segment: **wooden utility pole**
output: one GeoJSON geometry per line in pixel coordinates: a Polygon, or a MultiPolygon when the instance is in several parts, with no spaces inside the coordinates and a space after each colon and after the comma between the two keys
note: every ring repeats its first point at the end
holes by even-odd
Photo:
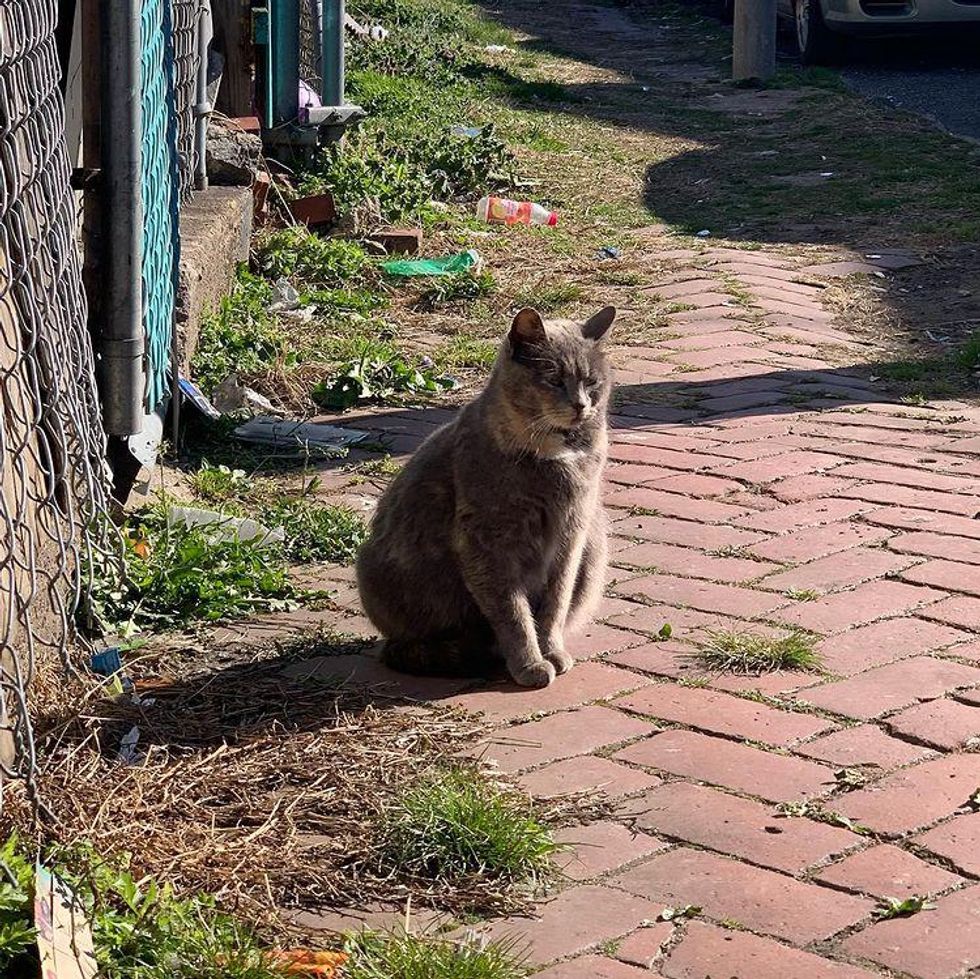
{"type": "Polygon", "coordinates": [[[776,38],[777,32],[777,0],[734,0],[733,63],[733,81],[763,81],[771,77],[775,71],[776,38]]]}

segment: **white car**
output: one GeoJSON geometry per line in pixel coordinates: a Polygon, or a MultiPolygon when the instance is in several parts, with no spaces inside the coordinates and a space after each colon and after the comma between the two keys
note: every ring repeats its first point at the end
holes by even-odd
{"type": "Polygon", "coordinates": [[[779,17],[793,23],[801,59],[806,64],[818,64],[832,60],[839,50],[844,35],[868,35],[885,36],[964,23],[980,24],[980,0],[777,0],[779,17]]]}

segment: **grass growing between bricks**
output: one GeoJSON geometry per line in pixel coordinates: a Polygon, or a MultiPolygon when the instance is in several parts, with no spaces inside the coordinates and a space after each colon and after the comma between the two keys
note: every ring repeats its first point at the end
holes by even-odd
{"type": "Polygon", "coordinates": [[[747,632],[723,631],[713,631],[697,642],[696,656],[701,665],[709,669],[739,674],[758,675],[779,670],[799,670],[811,672],[821,672],[823,667],[815,648],[817,638],[804,632],[795,631],[784,637],[763,636],[747,632]]]}

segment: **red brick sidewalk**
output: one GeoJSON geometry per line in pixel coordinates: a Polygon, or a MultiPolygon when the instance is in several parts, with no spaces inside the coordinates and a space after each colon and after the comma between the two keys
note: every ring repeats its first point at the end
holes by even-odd
{"type": "MultiPolygon", "coordinates": [[[[980,411],[955,403],[924,409],[888,402],[869,381],[831,365],[874,358],[834,323],[813,283],[853,267],[792,268],[789,259],[754,251],[710,249],[699,255],[664,245],[656,257],[672,261],[674,272],[648,289],[690,307],[669,317],[675,338],[654,349],[618,347],[619,388],[605,498],[613,518],[614,570],[600,622],[573,644],[580,665],[545,691],[467,690],[455,681],[405,681],[400,689],[485,711],[499,727],[484,750],[539,797],[595,788],[618,802],[614,818],[562,833],[572,848],[566,888],[540,908],[540,919],[496,922],[491,934],[526,934],[543,979],[659,975],[676,979],[844,979],[893,974],[932,978],[980,975],[980,814],[970,802],[980,783],[980,609],[980,411]],[[711,629],[781,633],[792,626],[816,632],[828,677],[795,671],[751,677],[706,673],[691,663],[692,644],[711,629]],[[873,913],[879,898],[930,895],[937,907],[907,918],[876,922],[873,913]],[[665,906],[700,906],[694,919],[656,923],[665,906]],[[836,775],[843,768],[859,770],[868,782],[849,791],[836,775]],[[836,826],[812,817],[823,811],[842,814],[836,826]],[[801,815],[777,816],[777,806],[787,802],[801,815]],[[673,628],[669,641],[655,641],[665,622],[673,628]]],[[[411,450],[445,413],[389,411],[360,421],[391,434],[396,450],[411,450]]],[[[395,679],[374,662],[359,657],[341,665],[365,678],[395,679]]],[[[337,491],[358,497],[365,487],[340,482],[337,491]]],[[[349,584],[341,593],[355,613],[357,601],[349,584]]],[[[342,627],[365,628],[354,614],[342,627]]]]}

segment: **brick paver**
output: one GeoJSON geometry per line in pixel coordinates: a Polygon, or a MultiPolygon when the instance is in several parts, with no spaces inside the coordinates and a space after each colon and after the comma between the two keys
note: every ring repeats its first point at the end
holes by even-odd
{"type": "MultiPolygon", "coordinates": [[[[870,377],[875,363],[892,357],[826,307],[818,284],[841,276],[880,272],[888,289],[897,254],[873,260],[846,249],[690,247],[652,228],[634,237],[645,270],[634,303],[682,302],[691,308],[667,313],[669,335],[631,347],[626,325],[612,348],[621,388],[611,420],[610,464],[603,490],[609,513],[613,567],[596,623],[567,642],[577,667],[544,692],[455,680],[400,679],[368,656],[337,658],[321,669],[481,712],[492,729],[475,749],[538,799],[592,793],[600,803],[590,821],[560,829],[566,878],[552,887],[534,917],[491,921],[484,930],[528,941],[539,979],[731,979],[869,979],[873,976],[954,979],[980,969],[980,819],[969,801],[980,787],[980,758],[971,739],[980,735],[980,454],[980,409],[950,401],[925,410],[901,403],[870,377]],[[811,631],[826,674],[789,670],[756,676],[706,670],[691,654],[713,629],[779,637],[794,627],[811,631]],[[871,915],[876,899],[935,894],[938,909],[879,923],[871,915]],[[693,921],[655,922],[664,906],[701,905],[693,921]],[[827,822],[821,811],[839,813],[878,834],[870,837],[827,822]],[[653,641],[666,624],[672,628],[668,641],[653,641]],[[777,812],[780,803],[796,804],[795,815],[777,812]]],[[[372,429],[405,453],[451,415],[434,408],[348,413],[341,424],[372,429]]],[[[369,633],[347,575],[336,581],[345,615],[332,628],[369,633]]],[[[607,40],[648,64],[651,34],[609,28],[607,40]]],[[[323,486],[362,507],[373,502],[345,475],[323,486]]],[[[600,8],[572,1],[584,25],[600,8]]],[[[902,287],[915,287],[916,267],[911,266],[902,287]]]]}

